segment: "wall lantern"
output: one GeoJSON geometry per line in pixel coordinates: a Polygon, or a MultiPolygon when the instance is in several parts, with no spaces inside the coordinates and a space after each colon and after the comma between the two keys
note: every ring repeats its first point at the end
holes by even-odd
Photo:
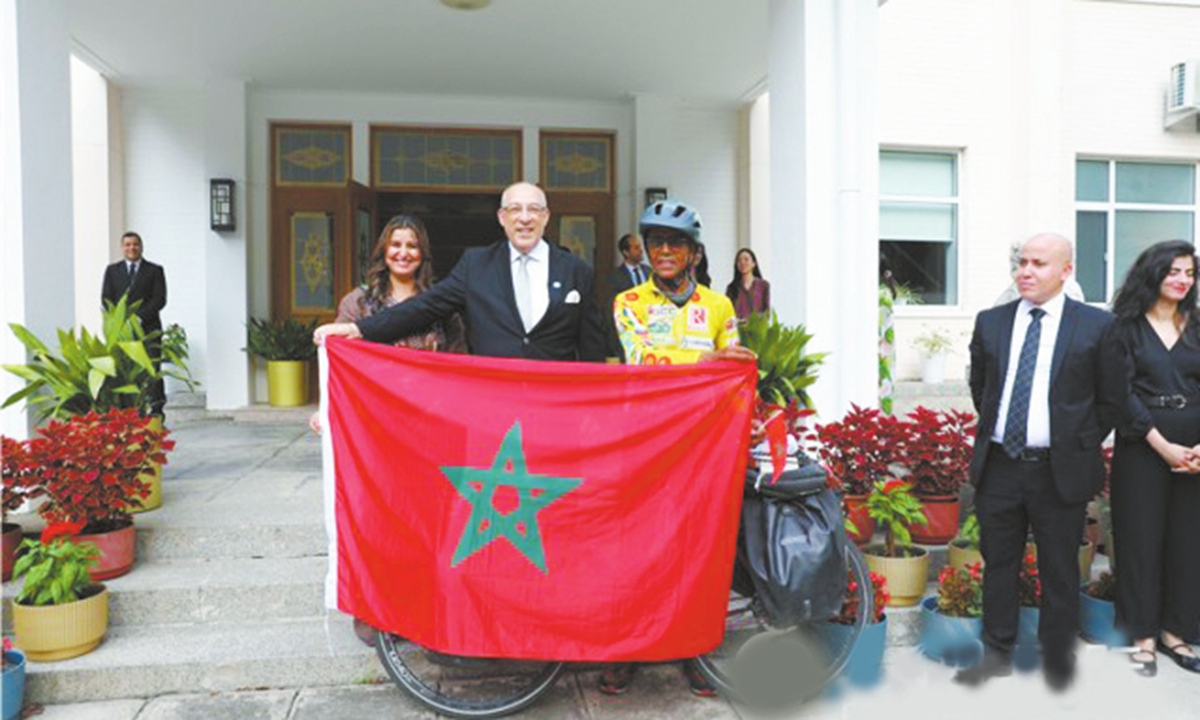
{"type": "Polygon", "coordinates": [[[210,221],[211,229],[217,231],[235,231],[234,191],[235,182],[231,179],[210,179],[210,221]]]}

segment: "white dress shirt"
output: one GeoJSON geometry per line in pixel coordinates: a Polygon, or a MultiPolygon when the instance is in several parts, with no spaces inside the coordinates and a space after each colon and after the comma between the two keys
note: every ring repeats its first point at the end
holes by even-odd
{"type": "Polygon", "coordinates": [[[1009,360],[992,440],[998,443],[1003,443],[1008,411],[1021,351],[1031,319],[1030,312],[1034,307],[1040,307],[1047,314],[1041,318],[1041,331],[1036,362],[1031,386],[1030,405],[1027,422],[1026,448],[1050,448],[1051,440],[1049,397],[1051,367],[1056,340],[1060,327],[1065,300],[1062,292],[1039,306],[1023,298],[1017,306],[1009,352],[1009,360]]]}
{"type": "MultiPolygon", "coordinates": [[[[530,324],[524,329],[528,332],[537,325],[547,310],[549,302],[548,286],[549,278],[549,258],[550,252],[548,243],[542,238],[528,254],[527,270],[530,282],[531,315],[530,324]]],[[[514,289],[517,283],[516,277],[520,269],[519,260],[521,253],[509,242],[510,256],[510,266],[514,289]]]]}
{"type": "Polygon", "coordinates": [[[647,279],[639,266],[635,265],[631,265],[627,263],[622,263],[627,273],[630,277],[631,281],[634,286],[639,285],[647,279]],[[638,274],[643,274],[639,281],[638,274]]]}

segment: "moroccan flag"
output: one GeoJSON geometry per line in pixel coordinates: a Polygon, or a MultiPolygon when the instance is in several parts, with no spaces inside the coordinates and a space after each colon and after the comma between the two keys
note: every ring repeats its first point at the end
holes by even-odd
{"type": "Polygon", "coordinates": [[[734,554],[756,374],[753,363],[642,367],[487,358],[417,351],[333,338],[322,355],[322,394],[326,519],[330,542],[326,604],[435,650],[465,656],[588,661],[672,659],[708,652],[721,642],[734,554]]]}

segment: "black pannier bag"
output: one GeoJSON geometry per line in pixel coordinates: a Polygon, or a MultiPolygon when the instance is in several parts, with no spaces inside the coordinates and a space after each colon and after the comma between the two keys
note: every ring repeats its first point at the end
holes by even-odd
{"type": "Polygon", "coordinates": [[[847,585],[845,558],[846,541],[840,499],[826,484],[825,469],[802,454],[792,461],[776,483],[771,485],[771,461],[765,458],[760,461],[760,468],[748,468],[739,533],[738,554],[734,577],[734,589],[744,595],[752,587],[774,627],[786,627],[806,621],[832,619],[840,610],[847,585]]]}

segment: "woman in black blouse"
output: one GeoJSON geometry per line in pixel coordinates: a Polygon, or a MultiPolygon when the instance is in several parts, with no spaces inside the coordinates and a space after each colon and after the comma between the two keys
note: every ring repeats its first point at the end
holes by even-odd
{"type": "Polygon", "coordinates": [[[1140,254],[1112,303],[1117,319],[1112,326],[1108,357],[1116,376],[1123,378],[1126,402],[1117,415],[1117,438],[1112,467],[1112,507],[1114,530],[1117,622],[1134,639],[1135,651],[1130,658],[1139,674],[1152,677],[1157,671],[1155,647],[1188,671],[1200,672],[1200,658],[1182,638],[1193,635],[1200,624],[1200,520],[1200,319],[1197,315],[1196,258],[1194,245],[1183,241],[1165,241],[1152,246],[1140,254]]]}

